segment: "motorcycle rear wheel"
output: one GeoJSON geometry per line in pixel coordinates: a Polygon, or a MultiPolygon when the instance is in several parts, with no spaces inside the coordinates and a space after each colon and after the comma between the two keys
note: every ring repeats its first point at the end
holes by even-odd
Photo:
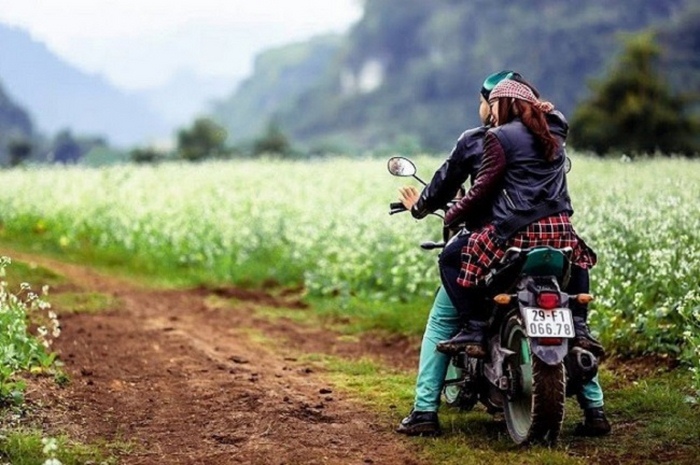
{"type": "Polygon", "coordinates": [[[504,347],[514,352],[505,363],[506,369],[513,385],[508,396],[504,401],[504,414],[509,434],[516,444],[527,444],[535,442],[556,443],[563,423],[566,394],[565,369],[563,362],[552,367],[532,354],[529,341],[519,315],[514,314],[506,322],[503,337],[504,347]]]}

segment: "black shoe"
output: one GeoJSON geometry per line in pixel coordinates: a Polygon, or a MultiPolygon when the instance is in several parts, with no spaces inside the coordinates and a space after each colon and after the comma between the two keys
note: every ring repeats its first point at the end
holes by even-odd
{"type": "Polygon", "coordinates": [[[439,342],[436,347],[439,352],[451,355],[464,351],[468,355],[475,358],[484,358],[486,354],[485,341],[485,333],[488,323],[483,321],[469,321],[461,332],[451,339],[439,342]]]}
{"type": "Polygon", "coordinates": [[[611,431],[611,426],[606,417],[602,407],[597,408],[589,408],[584,410],[584,422],[577,425],[574,431],[574,435],[592,437],[608,435],[611,431]]]}
{"type": "Polygon", "coordinates": [[[412,410],[410,414],[400,422],[399,426],[396,430],[396,432],[410,436],[436,436],[441,434],[437,413],[435,412],[422,412],[412,410]]]}
{"type": "Polygon", "coordinates": [[[581,348],[590,352],[598,358],[603,358],[605,355],[605,350],[601,343],[594,338],[590,333],[588,326],[584,318],[576,316],[573,317],[575,336],[573,340],[573,346],[581,348]]]}

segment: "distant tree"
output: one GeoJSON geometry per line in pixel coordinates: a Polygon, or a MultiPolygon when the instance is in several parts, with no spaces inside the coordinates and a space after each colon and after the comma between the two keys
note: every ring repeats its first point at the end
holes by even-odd
{"type": "Polygon", "coordinates": [[[53,141],[52,158],[53,161],[63,163],[74,163],[78,162],[82,154],[80,145],[69,130],[63,130],[57,134],[53,141]]]}
{"type": "Polygon", "coordinates": [[[161,161],[165,159],[165,154],[161,151],[156,148],[152,147],[138,147],[133,149],[129,152],[129,156],[130,160],[136,163],[144,164],[149,163],[155,163],[161,161]]]}
{"type": "Polygon", "coordinates": [[[258,155],[266,153],[287,156],[292,153],[292,148],[288,138],[283,132],[278,124],[270,121],[264,134],[254,141],[253,150],[254,155],[258,155]]]}
{"type": "Polygon", "coordinates": [[[10,166],[17,166],[21,164],[30,157],[33,148],[31,142],[25,139],[15,139],[9,142],[8,147],[9,162],[10,166]]]}
{"type": "Polygon", "coordinates": [[[227,155],[228,151],[226,147],[227,131],[221,126],[209,118],[197,118],[190,129],[183,129],[178,132],[178,142],[177,149],[181,158],[191,161],[197,161],[209,158],[222,157],[227,155]]]}
{"type": "Polygon", "coordinates": [[[625,49],[615,69],[607,78],[592,84],[593,96],[578,108],[571,121],[572,131],[571,144],[577,148],[591,150],[599,154],[615,151],[627,152],[631,154],[650,154],[660,152],[667,155],[681,153],[689,156],[697,153],[698,148],[695,144],[697,124],[688,113],[688,99],[673,94],[669,86],[661,77],[657,70],[660,50],[652,33],[644,33],[633,36],[627,40],[625,49]]]}

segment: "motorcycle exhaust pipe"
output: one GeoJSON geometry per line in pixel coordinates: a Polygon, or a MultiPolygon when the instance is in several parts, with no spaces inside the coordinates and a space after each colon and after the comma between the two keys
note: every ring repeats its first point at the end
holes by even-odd
{"type": "Polygon", "coordinates": [[[572,362],[572,367],[576,378],[580,380],[584,384],[593,379],[598,374],[598,360],[591,352],[579,347],[575,347],[570,350],[569,355],[572,362]]]}

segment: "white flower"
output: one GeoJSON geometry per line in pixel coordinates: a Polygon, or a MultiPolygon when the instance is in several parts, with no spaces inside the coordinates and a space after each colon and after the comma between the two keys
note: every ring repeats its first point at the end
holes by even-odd
{"type": "Polygon", "coordinates": [[[42,438],[42,444],[44,445],[43,450],[43,454],[47,455],[58,450],[58,446],[57,442],[55,438],[42,438]]]}

